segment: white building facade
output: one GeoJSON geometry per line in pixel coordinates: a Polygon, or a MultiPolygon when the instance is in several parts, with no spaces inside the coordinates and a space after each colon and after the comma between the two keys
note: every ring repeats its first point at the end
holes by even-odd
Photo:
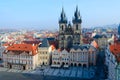
{"type": "Polygon", "coordinates": [[[12,69],[26,70],[31,69],[35,69],[38,65],[38,57],[37,50],[36,46],[35,46],[28,44],[14,44],[10,46],[3,52],[3,57],[4,67],[12,69]]]}
{"type": "Polygon", "coordinates": [[[84,45],[80,46],[74,46],[70,51],[70,62],[71,66],[78,66],[87,67],[96,65],[96,56],[97,52],[95,48],[93,46],[87,45],[84,46],[84,45]]]}
{"type": "MultiPolygon", "coordinates": [[[[117,47],[117,44],[115,47],[114,45],[113,43],[112,45],[108,46],[106,50],[105,57],[106,57],[105,60],[106,60],[105,63],[107,65],[108,69],[108,79],[111,80],[120,80],[120,62],[118,58],[120,57],[117,58],[115,53],[114,55],[114,51],[111,50],[117,47]],[[110,46],[114,46],[114,47],[110,48],[110,46]],[[111,53],[111,51],[112,51],[112,52],[111,53]]],[[[117,49],[119,49],[118,47],[117,49]]]]}
{"type": "Polygon", "coordinates": [[[69,50],[71,51],[64,50],[66,49],[62,50],[56,50],[56,49],[52,51],[52,65],[50,66],[55,67],[63,67],[76,66],[87,67],[91,66],[95,66],[96,64],[96,56],[97,52],[95,48],[94,47],[89,45],[84,46],[80,45],[82,46],[74,46],[69,50]]]}
{"type": "Polygon", "coordinates": [[[67,50],[65,50],[65,49],[61,51],[60,50],[56,50],[56,49],[52,51],[52,63],[51,67],[69,67],[69,60],[70,62],[69,58],[70,60],[70,56],[67,50]]]}

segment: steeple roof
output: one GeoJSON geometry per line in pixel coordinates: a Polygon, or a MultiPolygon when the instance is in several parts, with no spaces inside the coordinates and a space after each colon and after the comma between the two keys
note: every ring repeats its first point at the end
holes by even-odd
{"type": "Polygon", "coordinates": [[[75,18],[80,18],[80,13],[79,15],[80,12],[78,10],[78,6],[76,6],[76,10],[74,14],[75,18]]]}
{"type": "Polygon", "coordinates": [[[78,6],[76,6],[76,9],[74,13],[73,23],[81,23],[82,22],[80,14],[80,11],[78,11],[78,6]]]}
{"type": "Polygon", "coordinates": [[[62,11],[60,17],[59,23],[67,23],[67,19],[64,11],[64,8],[62,6],[62,11]]]}

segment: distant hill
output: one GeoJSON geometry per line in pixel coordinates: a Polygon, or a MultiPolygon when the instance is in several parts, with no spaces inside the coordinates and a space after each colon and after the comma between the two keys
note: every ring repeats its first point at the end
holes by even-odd
{"type": "Polygon", "coordinates": [[[105,29],[110,28],[117,28],[118,26],[118,24],[110,24],[112,25],[108,25],[98,26],[94,27],[95,29],[99,28],[97,29],[101,28],[105,29]]]}

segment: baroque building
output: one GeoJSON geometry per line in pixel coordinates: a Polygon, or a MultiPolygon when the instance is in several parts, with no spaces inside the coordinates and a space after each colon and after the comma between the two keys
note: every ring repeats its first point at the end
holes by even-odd
{"type": "Polygon", "coordinates": [[[51,67],[60,67],[69,68],[69,66],[73,66],[86,67],[95,66],[96,64],[96,59],[97,55],[96,57],[97,53],[96,55],[97,51],[96,48],[92,47],[94,46],[88,45],[82,45],[78,46],[80,45],[76,45],[74,46],[69,50],[71,51],[69,51],[65,49],[61,50],[62,49],[55,50],[57,49],[52,50],[52,63],[51,67]]]}
{"type": "Polygon", "coordinates": [[[3,53],[3,57],[4,67],[11,69],[26,70],[35,69],[38,65],[38,59],[37,46],[33,44],[34,45],[30,44],[14,44],[9,46],[8,46],[4,52],[3,53]]]}
{"type": "Polygon", "coordinates": [[[106,50],[105,57],[105,63],[108,68],[107,73],[108,73],[107,76],[108,74],[108,79],[111,80],[120,80],[120,36],[119,38],[120,34],[120,24],[118,27],[118,40],[114,41],[114,43],[109,43],[109,44],[106,50]]]}
{"type": "Polygon", "coordinates": [[[68,23],[66,15],[63,8],[62,9],[61,15],[59,21],[59,48],[70,48],[74,45],[78,45],[82,43],[81,36],[82,38],[81,34],[82,36],[81,31],[81,27],[82,19],[81,21],[80,11],[78,11],[78,7],[77,5],[75,12],[74,11],[74,16],[72,20],[73,25],[72,26],[70,22],[68,23]]]}

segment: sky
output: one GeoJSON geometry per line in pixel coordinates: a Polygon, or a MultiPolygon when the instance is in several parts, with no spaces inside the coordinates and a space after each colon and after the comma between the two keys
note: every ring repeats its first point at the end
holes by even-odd
{"type": "Polygon", "coordinates": [[[72,21],[76,7],[77,4],[80,11],[80,15],[82,16],[82,28],[86,27],[90,28],[89,27],[99,26],[103,25],[116,24],[120,23],[120,0],[0,0],[0,29],[9,28],[17,28],[26,29],[30,28],[34,29],[50,29],[50,30],[59,28],[58,22],[62,8],[63,7],[67,17],[68,21],[72,21]]]}

